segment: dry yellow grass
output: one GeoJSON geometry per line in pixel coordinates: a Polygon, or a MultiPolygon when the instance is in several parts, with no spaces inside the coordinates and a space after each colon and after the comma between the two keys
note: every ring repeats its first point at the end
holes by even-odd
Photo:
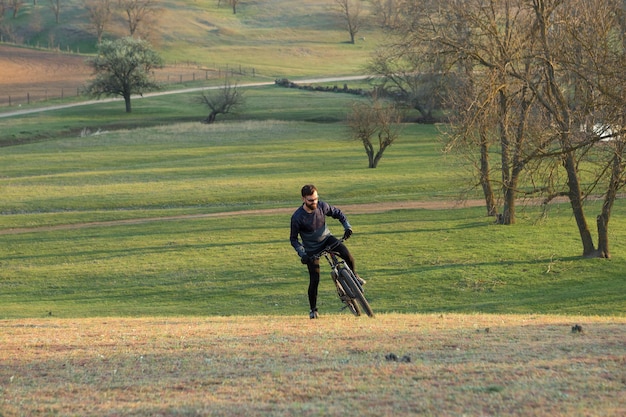
{"type": "Polygon", "coordinates": [[[379,315],[375,320],[344,315],[326,315],[314,322],[305,317],[122,318],[10,320],[0,321],[0,416],[45,415],[76,416],[216,416],[337,415],[386,416],[408,415],[466,416],[625,416],[626,410],[626,318],[496,315],[379,315]],[[580,325],[583,332],[572,332],[574,325],[580,325]]]}

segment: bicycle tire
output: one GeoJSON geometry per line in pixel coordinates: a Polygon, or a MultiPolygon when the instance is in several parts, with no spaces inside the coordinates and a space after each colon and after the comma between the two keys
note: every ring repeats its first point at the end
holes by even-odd
{"type": "Polygon", "coordinates": [[[342,300],[353,314],[357,317],[361,315],[361,311],[358,304],[352,294],[353,290],[351,289],[350,282],[343,274],[343,269],[338,276],[337,280],[337,284],[342,288],[345,295],[342,298],[340,293],[339,295],[342,300]]]}
{"type": "Polygon", "coordinates": [[[352,271],[345,268],[341,270],[341,275],[348,286],[349,290],[353,294],[355,299],[358,301],[362,308],[369,317],[374,317],[373,311],[363,293],[359,285],[356,281],[356,277],[352,271]]]}
{"type": "Polygon", "coordinates": [[[357,303],[353,300],[350,300],[346,302],[346,304],[348,308],[353,314],[354,315],[358,317],[361,316],[361,312],[359,307],[357,303]]]}

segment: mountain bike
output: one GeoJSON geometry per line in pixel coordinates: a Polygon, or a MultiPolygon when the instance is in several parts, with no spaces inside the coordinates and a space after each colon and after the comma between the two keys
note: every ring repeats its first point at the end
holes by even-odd
{"type": "Polygon", "coordinates": [[[347,308],[356,316],[360,316],[362,310],[370,317],[374,317],[374,313],[365,297],[361,281],[357,278],[355,273],[351,270],[344,260],[340,258],[334,250],[345,239],[341,239],[325,248],[314,257],[319,258],[323,256],[327,261],[331,268],[331,277],[336,287],[339,298],[345,304],[344,309],[347,308]]]}

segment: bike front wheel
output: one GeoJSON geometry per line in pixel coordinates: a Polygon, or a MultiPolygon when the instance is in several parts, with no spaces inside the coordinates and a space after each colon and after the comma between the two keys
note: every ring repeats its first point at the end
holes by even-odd
{"type": "Polygon", "coordinates": [[[360,316],[361,312],[359,306],[355,300],[350,293],[352,292],[343,274],[339,274],[341,275],[338,277],[333,276],[337,290],[339,298],[343,301],[348,309],[356,316],[360,316]]]}
{"type": "Polygon", "coordinates": [[[373,311],[364,295],[362,290],[360,286],[357,282],[357,279],[353,272],[347,269],[341,269],[341,275],[344,281],[348,287],[348,290],[359,303],[366,314],[370,317],[374,317],[373,311]]]}

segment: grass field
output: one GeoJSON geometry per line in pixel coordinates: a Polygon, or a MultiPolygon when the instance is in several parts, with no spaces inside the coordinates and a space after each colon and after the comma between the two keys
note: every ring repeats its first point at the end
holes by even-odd
{"type": "Polygon", "coordinates": [[[410,126],[374,170],[368,169],[362,147],[346,139],[341,123],[261,120],[261,112],[249,121],[203,126],[198,122],[60,138],[4,148],[0,157],[3,210],[0,219],[0,344],[0,408],[2,416],[213,416],[338,415],[515,416],[618,416],[624,413],[625,370],[623,270],[624,260],[624,201],[618,200],[611,225],[612,260],[582,259],[574,224],[567,206],[554,205],[543,218],[534,206],[520,211],[520,223],[511,227],[495,226],[482,208],[366,210],[370,204],[453,201],[465,184],[462,169],[440,155],[436,127],[410,126]],[[305,272],[288,243],[289,212],[299,204],[298,187],[309,180],[318,183],[323,198],[345,208],[356,231],[349,244],[367,281],[366,293],[378,317],[353,318],[341,309],[326,272],[320,290],[320,321],[308,320],[305,272]],[[583,333],[570,331],[574,325],[582,325],[583,333]]]}
{"type": "Polygon", "coordinates": [[[355,415],[368,416],[569,416],[622,416],[626,411],[624,330],[626,318],[526,315],[439,314],[419,315],[382,314],[373,319],[356,319],[347,315],[326,316],[314,322],[305,317],[174,317],[127,319],[48,319],[0,321],[0,395],[2,416],[329,416],[355,415]],[[572,332],[572,326],[581,326],[582,332],[572,332]]]}
{"type": "MultiPolygon", "coordinates": [[[[4,173],[0,181],[4,200],[0,226],[3,251],[1,276],[0,318],[43,317],[51,313],[58,317],[266,314],[291,315],[306,311],[304,271],[288,241],[290,212],[301,203],[298,192],[303,183],[316,182],[323,198],[339,206],[358,205],[346,211],[356,231],[350,245],[359,262],[359,271],[370,280],[367,293],[378,312],[460,312],[594,314],[624,314],[622,270],[624,259],[624,202],[617,202],[612,223],[612,260],[582,259],[574,223],[566,206],[554,205],[543,219],[535,206],[520,211],[519,225],[498,228],[479,206],[451,210],[397,209],[392,205],[373,213],[359,208],[358,204],[454,201],[464,185],[464,170],[442,157],[434,126],[407,126],[402,139],[388,150],[378,169],[369,169],[362,146],[345,138],[346,133],[341,123],[323,123],[251,120],[207,126],[193,123],[58,139],[5,148],[0,158],[4,173]],[[209,216],[224,211],[232,215],[209,216]]],[[[321,308],[333,313],[339,306],[329,285],[322,285],[321,308]]],[[[589,210],[598,210],[600,203],[590,203],[589,210]]]]}
{"type": "MultiPolygon", "coordinates": [[[[27,416],[396,416],[621,416],[626,414],[626,303],[623,273],[626,254],[626,202],[618,199],[610,223],[611,260],[583,259],[574,221],[566,204],[552,204],[544,214],[537,206],[519,206],[517,225],[497,226],[480,205],[463,204],[459,197],[480,198],[468,188],[470,177],[454,158],[442,156],[437,127],[407,125],[399,141],[388,149],[377,170],[368,169],[363,147],[349,140],[341,122],[354,97],[342,94],[318,94],[272,87],[246,89],[246,109],[211,126],[199,124],[205,110],[193,104],[193,93],[138,99],[130,116],[113,102],[0,119],[0,417],[27,416]],[[361,275],[368,279],[365,292],[377,316],[356,318],[342,311],[325,268],[320,289],[320,320],[308,320],[307,276],[288,241],[289,214],[300,204],[299,188],[310,181],[319,185],[321,197],[345,210],[356,232],[349,242],[361,275]]],[[[213,2],[186,2],[181,15],[173,14],[179,2],[166,3],[162,28],[173,35],[162,47],[168,58],[231,63],[235,60],[262,63],[266,75],[353,74],[365,60],[375,34],[355,46],[345,44],[329,18],[329,1],[274,2],[243,2],[237,17],[224,8],[212,13],[213,2]]],[[[592,220],[600,203],[589,201],[586,210],[592,220]]]]}

